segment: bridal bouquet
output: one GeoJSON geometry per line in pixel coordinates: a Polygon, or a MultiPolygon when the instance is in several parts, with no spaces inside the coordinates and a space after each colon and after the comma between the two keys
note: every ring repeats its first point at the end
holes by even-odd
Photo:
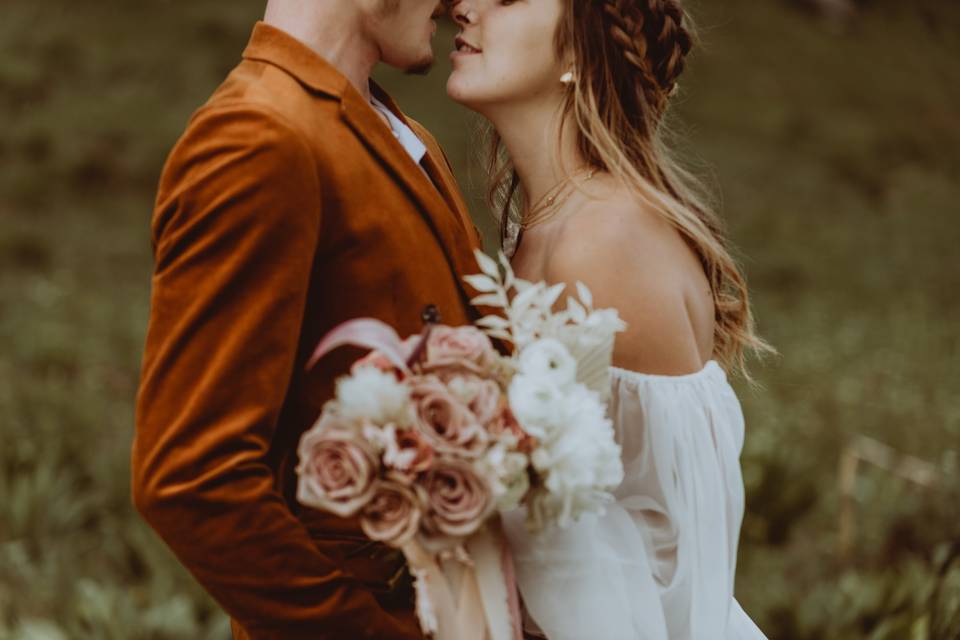
{"type": "Polygon", "coordinates": [[[531,529],[568,525],[586,512],[600,512],[623,477],[620,454],[605,407],[614,334],[625,327],[614,309],[594,310],[588,288],[578,283],[578,300],[570,296],[564,311],[553,310],[565,287],[516,279],[504,255],[498,262],[477,251],[482,273],[465,278],[481,295],[471,302],[503,310],[470,326],[450,327],[428,321],[422,334],[401,339],[391,327],[372,319],[351,320],[335,329],[319,343],[310,364],[337,347],[349,344],[371,349],[337,384],[335,396],[300,441],[297,498],[302,504],[346,517],[358,515],[363,532],[370,538],[403,550],[416,580],[418,617],[424,632],[443,638],[518,638],[519,623],[509,554],[499,533],[497,512],[524,506],[531,529]],[[508,356],[496,351],[491,337],[513,346],[508,356]]]}

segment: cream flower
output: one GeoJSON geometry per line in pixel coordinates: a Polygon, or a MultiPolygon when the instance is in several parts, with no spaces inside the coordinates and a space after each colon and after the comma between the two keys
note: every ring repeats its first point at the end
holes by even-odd
{"type": "Polygon", "coordinates": [[[558,411],[561,406],[563,395],[561,388],[546,378],[522,374],[518,374],[512,379],[508,392],[509,401],[512,413],[526,433],[538,439],[546,438],[553,425],[559,421],[560,415],[558,411]]]}
{"type": "Polygon", "coordinates": [[[550,338],[544,338],[533,342],[520,352],[518,366],[521,374],[546,379],[561,388],[568,386],[575,381],[577,364],[566,347],[560,341],[550,338]]]}
{"type": "Polygon", "coordinates": [[[355,372],[338,380],[336,392],[339,413],[345,417],[366,419],[378,424],[385,424],[389,422],[403,422],[408,419],[410,392],[408,387],[397,380],[395,376],[374,366],[358,367],[355,372]]]}
{"type": "Polygon", "coordinates": [[[484,457],[479,460],[476,465],[482,476],[488,480],[498,509],[507,510],[516,507],[526,494],[530,486],[530,481],[527,469],[529,461],[526,455],[509,447],[506,443],[500,442],[489,449],[484,457]]]}

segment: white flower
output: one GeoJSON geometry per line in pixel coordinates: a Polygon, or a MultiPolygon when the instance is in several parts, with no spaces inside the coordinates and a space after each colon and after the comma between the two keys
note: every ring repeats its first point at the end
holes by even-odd
{"type": "Polygon", "coordinates": [[[530,486],[527,470],[528,462],[527,456],[521,452],[513,451],[506,443],[502,442],[490,448],[485,456],[475,464],[483,477],[487,478],[499,509],[504,510],[515,508],[526,494],[530,486]]]}
{"type": "Polygon", "coordinates": [[[563,393],[557,413],[562,414],[562,423],[578,430],[582,430],[597,436],[601,435],[613,439],[612,423],[606,418],[606,406],[600,399],[599,395],[580,383],[572,386],[563,393]]]}
{"type": "Polygon", "coordinates": [[[410,393],[408,387],[398,381],[393,374],[382,371],[372,366],[363,366],[351,375],[338,380],[336,391],[339,413],[345,417],[367,419],[378,424],[406,420],[409,415],[409,403],[410,393]]]}
{"type": "Polygon", "coordinates": [[[383,428],[383,432],[387,435],[385,445],[383,451],[383,460],[384,464],[390,467],[400,469],[406,469],[410,467],[416,458],[418,451],[415,449],[408,448],[404,449],[400,447],[396,437],[396,427],[392,424],[388,424],[383,428]]]}
{"type": "Polygon", "coordinates": [[[558,410],[563,397],[562,390],[546,378],[519,374],[513,377],[508,390],[509,403],[514,415],[521,426],[527,433],[537,438],[545,438],[552,425],[556,424],[558,416],[558,410]]]}
{"type": "Polygon", "coordinates": [[[502,483],[505,488],[502,494],[496,497],[496,502],[498,509],[505,511],[513,509],[517,507],[530,489],[530,479],[525,467],[523,470],[512,475],[502,481],[502,483]]]}
{"type": "Polygon", "coordinates": [[[559,387],[565,387],[575,382],[577,364],[566,347],[556,339],[546,338],[535,341],[522,350],[519,356],[518,367],[521,373],[530,376],[546,378],[559,387]]]}
{"type": "Polygon", "coordinates": [[[362,425],[361,430],[361,434],[365,440],[371,444],[377,453],[388,452],[397,448],[396,437],[396,428],[394,424],[390,423],[381,426],[365,420],[362,425]]]}
{"type": "Polygon", "coordinates": [[[605,416],[605,409],[597,394],[578,384],[561,394],[554,404],[550,427],[531,456],[531,463],[542,479],[542,487],[529,499],[531,524],[535,529],[551,523],[567,526],[585,513],[599,513],[612,498],[609,491],[619,485],[623,477],[623,468],[611,421],[605,416]]]}
{"type": "Polygon", "coordinates": [[[544,444],[542,455],[534,459],[535,468],[545,473],[544,485],[552,492],[559,494],[574,492],[584,488],[613,488],[622,480],[623,472],[619,448],[603,429],[584,428],[566,429],[551,441],[544,444]]]}

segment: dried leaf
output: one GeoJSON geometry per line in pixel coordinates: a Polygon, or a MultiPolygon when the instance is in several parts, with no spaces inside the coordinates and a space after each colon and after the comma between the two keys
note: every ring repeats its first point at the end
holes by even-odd
{"type": "Polygon", "coordinates": [[[505,318],[494,315],[488,315],[475,322],[478,326],[496,329],[507,329],[510,325],[509,321],[505,318]]]}
{"type": "Polygon", "coordinates": [[[471,304],[478,306],[489,306],[502,307],[506,305],[506,302],[501,293],[491,293],[478,296],[471,300],[471,304]]]}
{"type": "MultiPolygon", "coordinates": [[[[534,285],[532,285],[521,290],[518,286],[518,293],[510,304],[511,308],[518,311],[530,305],[533,300],[540,294],[541,287],[534,285]]],[[[521,283],[518,279],[517,284],[521,283]]]]}
{"type": "Polygon", "coordinates": [[[494,279],[495,281],[499,281],[501,276],[499,267],[495,261],[480,250],[478,248],[474,253],[479,266],[483,273],[494,279]]]}
{"type": "Polygon", "coordinates": [[[516,278],[513,284],[513,288],[519,293],[523,292],[533,286],[532,282],[518,278],[516,278]]]}
{"type": "Polygon", "coordinates": [[[509,333],[505,331],[492,329],[490,330],[486,330],[485,333],[490,337],[504,340],[509,342],[513,342],[513,336],[509,333]]]}
{"type": "Polygon", "coordinates": [[[462,277],[464,278],[462,279],[479,292],[485,293],[497,291],[500,288],[498,283],[495,280],[488,276],[480,274],[475,274],[462,277]]]}
{"type": "Polygon", "coordinates": [[[576,286],[580,300],[583,304],[588,309],[593,307],[593,297],[591,292],[587,286],[581,281],[577,281],[576,286]]]}
{"type": "Polygon", "coordinates": [[[567,298],[567,311],[572,321],[578,324],[583,323],[586,319],[586,311],[583,305],[579,303],[576,299],[571,296],[567,298]]]}
{"type": "Polygon", "coordinates": [[[551,309],[566,287],[565,283],[559,283],[549,287],[545,293],[543,302],[544,306],[547,310],[551,309]]]}

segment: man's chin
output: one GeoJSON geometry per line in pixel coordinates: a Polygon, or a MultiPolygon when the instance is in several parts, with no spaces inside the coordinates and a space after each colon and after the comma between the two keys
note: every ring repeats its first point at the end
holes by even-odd
{"type": "Polygon", "coordinates": [[[406,67],[403,72],[408,75],[427,75],[433,67],[435,62],[435,55],[431,52],[430,54],[419,61],[406,67]]]}

